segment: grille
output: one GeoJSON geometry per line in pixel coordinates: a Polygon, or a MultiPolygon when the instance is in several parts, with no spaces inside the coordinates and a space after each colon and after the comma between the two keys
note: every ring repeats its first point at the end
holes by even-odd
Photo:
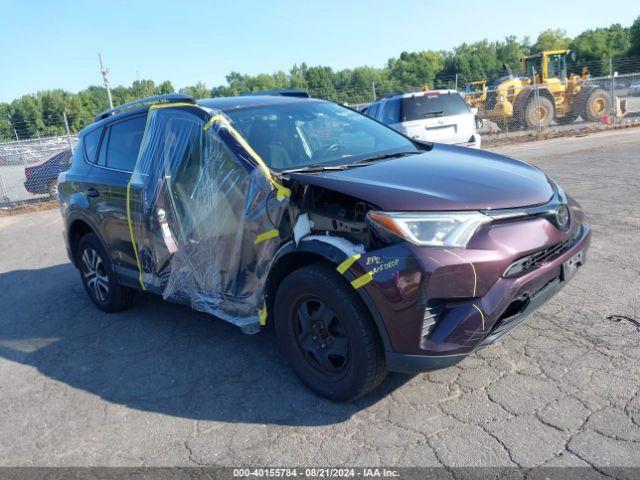
{"type": "Polygon", "coordinates": [[[582,227],[580,227],[572,237],[565,241],[554,245],[545,249],[530,254],[517,260],[508,267],[503,275],[508,278],[517,276],[538,268],[542,264],[554,260],[574,246],[582,235],[582,227]]]}

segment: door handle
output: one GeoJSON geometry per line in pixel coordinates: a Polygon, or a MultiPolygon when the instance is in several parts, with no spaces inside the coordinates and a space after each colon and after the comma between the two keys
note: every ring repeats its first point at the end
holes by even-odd
{"type": "Polygon", "coordinates": [[[86,190],[85,193],[88,197],[97,197],[100,195],[99,191],[94,188],[91,187],[86,190]]]}

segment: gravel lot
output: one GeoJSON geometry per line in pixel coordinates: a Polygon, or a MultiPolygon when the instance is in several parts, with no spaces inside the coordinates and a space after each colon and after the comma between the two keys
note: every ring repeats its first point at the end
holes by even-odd
{"type": "Polygon", "coordinates": [[[236,327],[151,296],[140,295],[134,308],[122,314],[106,315],[93,308],[65,254],[58,210],[0,217],[0,466],[27,465],[85,466],[196,465],[270,465],[523,466],[594,466],[605,472],[607,466],[640,466],[640,322],[640,288],[640,156],[640,129],[628,130],[516,145],[496,150],[535,163],[555,178],[585,207],[594,235],[589,260],[569,286],[505,340],[473,355],[456,367],[413,377],[394,375],[374,394],[351,404],[335,404],[316,397],[297,380],[277,352],[272,334],[244,335],[236,327]],[[607,319],[611,314],[630,317],[616,322],[607,319]]]}

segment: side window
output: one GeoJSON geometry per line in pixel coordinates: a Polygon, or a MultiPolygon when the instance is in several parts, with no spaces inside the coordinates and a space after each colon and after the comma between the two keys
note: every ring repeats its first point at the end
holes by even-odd
{"type": "Polygon", "coordinates": [[[127,171],[133,171],[136,162],[146,123],[146,116],[138,116],[133,118],[125,120],[112,124],[109,129],[109,137],[106,150],[106,166],[110,168],[127,171]]]}
{"type": "Polygon", "coordinates": [[[85,135],[83,140],[84,148],[84,152],[86,160],[91,163],[96,163],[96,155],[102,132],[104,128],[96,128],[85,135]]]}
{"type": "Polygon", "coordinates": [[[401,104],[400,99],[397,98],[387,101],[383,111],[381,121],[388,125],[394,124],[400,122],[400,108],[401,104]]]}
{"type": "Polygon", "coordinates": [[[103,138],[98,156],[97,164],[100,166],[106,166],[106,159],[107,147],[109,140],[110,132],[110,128],[107,128],[103,137],[103,138]]]}
{"type": "Polygon", "coordinates": [[[370,106],[370,107],[367,114],[372,118],[376,119],[377,118],[377,114],[380,106],[380,103],[375,103],[370,106]]]}

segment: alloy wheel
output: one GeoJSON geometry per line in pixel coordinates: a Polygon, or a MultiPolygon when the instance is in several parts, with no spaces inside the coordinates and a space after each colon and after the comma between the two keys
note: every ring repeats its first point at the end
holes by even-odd
{"type": "Polygon", "coordinates": [[[96,300],[100,302],[106,302],[110,292],[108,275],[103,261],[99,254],[92,248],[88,247],[84,251],[82,255],[82,272],[84,280],[88,288],[96,300]]]}

